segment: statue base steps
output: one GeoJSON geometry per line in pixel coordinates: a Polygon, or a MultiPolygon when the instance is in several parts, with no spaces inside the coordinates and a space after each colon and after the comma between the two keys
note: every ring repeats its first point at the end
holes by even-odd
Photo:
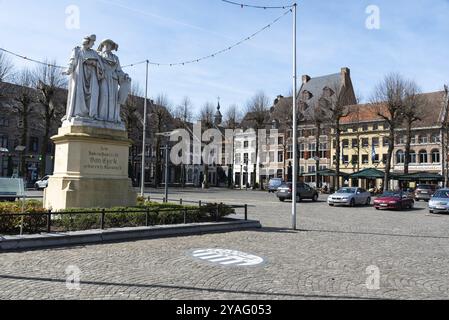
{"type": "Polygon", "coordinates": [[[55,211],[73,208],[108,208],[116,206],[136,206],[137,195],[132,186],[132,182],[128,177],[128,165],[130,141],[127,136],[126,131],[103,128],[82,126],[66,126],[59,129],[58,135],[52,138],[56,146],[54,175],[50,178],[44,194],[44,207],[55,211]]]}

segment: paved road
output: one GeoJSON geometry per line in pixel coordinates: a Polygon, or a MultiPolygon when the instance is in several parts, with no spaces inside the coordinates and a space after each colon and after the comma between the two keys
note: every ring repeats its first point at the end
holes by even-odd
{"type": "MultiPolygon", "coordinates": [[[[303,202],[299,206],[298,226],[302,231],[290,231],[290,203],[280,203],[273,195],[250,191],[227,191],[212,189],[205,193],[198,190],[175,190],[170,198],[250,204],[250,218],[260,219],[265,228],[260,230],[140,241],[125,243],[87,246],[62,249],[0,254],[0,299],[24,298],[35,299],[324,299],[366,298],[407,299],[449,299],[449,216],[428,214],[424,203],[418,203],[416,210],[400,212],[379,212],[369,207],[345,208],[329,208],[322,198],[320,203],[303,202]],[[261,265],[248,267],[220,265],[192,257],[194,250],[217,248],[241,251],[265,259],[261,265]],[[66,286],[66,270],[69,265],[80,269],[80,290],[68,290],[66,286]],[[368,269],[380,274],[378,290],[375,281],[367,288],[368,269]]],[[[151,197],[160,197],[160,191],[153,191],[151,197]]]]}

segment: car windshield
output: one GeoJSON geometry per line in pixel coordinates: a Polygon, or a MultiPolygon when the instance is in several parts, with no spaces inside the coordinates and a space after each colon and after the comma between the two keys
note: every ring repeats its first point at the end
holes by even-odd
{"type": "Polygon", "coordinates": [[[440,190],[435,193],[434,198],[449,198],[449,190],[440,190]]]}
{"type": "Polygon", "coordinates": [[[384,192],[381,197],[393,197],[400,198],[401,196],[401,194],[396,192],[384,192]]]}
{"type": "Polygon", "coordinates": [[[337,193],[348,194],[352,194],[356,192],[356,188],[344,188],[340,189],[337,193]]]}
{"type": "Polygon", "coordinates": [[[280,179],[274,179],[270,180],[269,184],[272,185],[278,185],[282,184],[282,180],[280,179]]]}

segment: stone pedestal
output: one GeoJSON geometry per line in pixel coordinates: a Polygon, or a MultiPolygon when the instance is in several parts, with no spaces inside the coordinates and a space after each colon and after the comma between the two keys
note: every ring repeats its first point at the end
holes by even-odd
{"type": "Polygon", "coordinates": [[[133,189],[131,181],[128,177],[129,148],[131,144],[127,136],[126,131],[107,128],[68,125],[60,128],[57,136],[51,137],[56,146],[54,175],[50,178],[44,194],[44,206],[48,209],[55,211],[71,208],[108,208],[116,206],[132,206],[136,205],[137,194],[133,189]]]}

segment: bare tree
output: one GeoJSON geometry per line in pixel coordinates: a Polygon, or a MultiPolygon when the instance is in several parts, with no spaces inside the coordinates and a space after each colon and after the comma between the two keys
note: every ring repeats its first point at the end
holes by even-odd
{"type": "MultiPolygon", "coordinates": [[[[171,112],[172,108],[170,102],[165,94],[159,94],[156,99],[152,105],[151,111],[149,117],[150,117],[149,126],[152,130],[151,131],[151,137],[155,144],[156,154],[155,187],[158,187],[162,180],[162,174],[163,170],[162,164],[161,153],[162,137],[157,134],[160,133],[166,132],[170,129],[172,118],[171,112]]],[[[145,153],[145,150],[141,151],[145,153]]]]}
{"type": "Polygon", "coordinates": [[[47,161],[48,145],[52,128],[62,117],[62,106],[64,102],[60,99],[57,99],[58,92],[62,88],[66,87],[66,80],[61,71],[51,66],[57,64],[53,61],[41,66],[37,67],[33,75],[33,80],[39,93],[39,101],[42,109],[41,116],[43,120],[43,129],[44,133],[40,151],[39,178],[45,177],[47,161]]]}
{"type": "MultiPolygon", "coordinates": [[[[270,100],[262,90],[253,96],[248,103],[247,106],[248,119],[251,123],[253,129],[254,129],[256,137],[256,146],[254,166],[254,173],[252,179],[252,188],[256,190],[257,184],[257,169],[259,162],[259,139],[258,130],[265,128],[266,123],[269,112],[270,100]]],[[[259,184],[260,189],[263,189],[263,183],[260,175],[259,177],[260,185],[259,184]]]]}
{"type": "Polygon", "coordinates": [[[13,65],[11,61],[6,55],[4,52],[0,51],[0,82],[3,82],[11,78],[13,71],[14,66],[13,65]]]}
{"type": "Polygon", "coordinates": [[[224,118],[224,127],[226,128],[233,129],[235,130],[238,126],[242,119],[242,114],[239,107],[238,106],[234,104],[227,108],[224,118]]]}
{"type": "MultiPolygon", "coordinates": [[[[15,80],[17,85],[16,90],[13,95],[14,103],[12,108],[14,113],[16,113],[19,120],[20,137],[19,144],[28,150],[29,119],[33,114],[35,110],[36,104],[38,98],[33,88],[33,75],[30,70],[24,69],[17,74],[15,80]]],[[[20,162],[19,175],[23,177],[26,172],[26,164],[23,157],[24,152],[20,152],[20,162]]]]}
{"type": "Polygon", "coordinates": [[[406,133],[405,158],[404,159],[404,174],[408,174],[409,170],[410,156],[411,148],[412,132],[413,124],[418,121],[421,121],[424,115],[425,110],[425,106],[427,103],[425,96],[422,95],[417,85],[414,81],[410,81],[407,85],[405,94],[404,103],[404,108],[403,113],[405,125],[406,133]]]}
{"type": "Polygon", "coordinates": [[[395,145],[395,133],[404,121],[404,113],[407,97],[407,91],[408,83],[401,75],[394,73],[385,76],[383,81],[376,86],[374,93],[371,99],[372,107],[378,116],[382,118],[387,123],[389,128],[388,143],[388,150],[385,168],[385,172],[383,188],[385,192],[390,189],[390,173],[392,165],[392,157],[395,145]]]}
{"type": "Polygon", "coordinates": [[[174,117],[180,119],[184,124],[187,123],[191,122],[193,117],[192,108],[192,103],[189,97],[185,96],[182,100],[180,105],[178,105],[174,111],[174,117]]]}
{"type": "MultiPolygon", "coordinates": [[[[210,102],[206,102],[202,107],[200,110],[199,115],[199,119],[206,130],[209,129],[213,128],[214,124],[214,105],[210,102]]],[[[209,188],[209,167],[208,163],[205,163],[204,166],[203,180],[202,187],[206,189],[209,188]]]]}

